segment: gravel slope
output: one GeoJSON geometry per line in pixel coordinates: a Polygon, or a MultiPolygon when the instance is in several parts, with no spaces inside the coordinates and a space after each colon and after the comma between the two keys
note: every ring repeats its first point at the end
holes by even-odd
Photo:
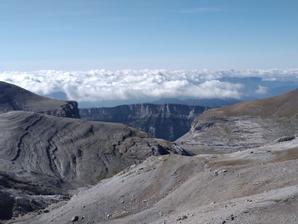
{"type": "Polygon", "coordinates": [[[144,223],[149,224],[170,223],[201,224],[236,223],[260,223],[297,223],[298,193],[298,140],[293,140],[287,142],[279,143],[229,154],[205,155],[200,155],[193,157],[184,157],[176,155],[171,155],[159,157],[151,157],[142,163],[126,170],[111,178],[103,180],[92,188],[83,190],[71,198],[71,200],[62,204],[57,204],[49,209],[49,213],[39,215],[30,214],[12,223],[58,223],[63,224],[72,223],[71,219],[77,216],[78,220],[73,223],[97,223],[130,224],[144,223]]]}
{"type": "Polygon", "coordinates": [[[119,124],[83,121],[78,119],[62,118],[29,112],[16,111],[0,114],[0,193],[1,197],[0,206],[0,219],[7,219],[34,210],[42,208],[54,201],[58,201],[71,195],[71,190],[97,183],[104,178],[112,176],[129,166],[140,162],[152,155],[160,155],[174,153],[188,155],[183,149],[174,144],[161,140],[148,138],[146,134],[135,129],[119,124]]]}
{"type": "Polygon", "coordinates": [[[262,100],[241,103],[221,108],[208,110],[198,117],[193,123],[190,131],[176,141],[184,147],[196,154],[199,153],[228,153],[253,147],[257,147],[275,141],[284,136],[295,136],[298,132],[298,89],[283,95],[262,100]]]}

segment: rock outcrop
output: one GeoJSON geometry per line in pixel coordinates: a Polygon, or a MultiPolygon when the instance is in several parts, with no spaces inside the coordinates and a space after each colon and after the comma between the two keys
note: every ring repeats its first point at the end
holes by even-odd
{"type": "Polygon", "coordinates": [[[240,103],[234,105],[206,111],[193,122],[191,130],[186,134],[177,140],[177,142],[196,153],[217,152],[232,152],[253,147],[257,147],[275,141],[280,138],[286,136],[296,136],[298,129],[298,89],[283,95],[262,100],[240,103]]]}
{"type": "Polygon", "coordinates": [[[0,193],[1,197],[0,208],[1,219],[8,219],[24,213],[43,208],[68,196],[70,190],[97,183],[103,179],[114,175],[127,167],[141,162],[151,155],[160,155],[173,154],[189,155],[181,147],[165,141],[148,138],[147,134],[121,124],[83,121],[79,119],[61,118],[32,112],[14,111],[0,114],[0,193]]]}
{"type": "Polygon", "coordinates": [[[112,122],[117,122],[126,124],[133,127],[138,128],[148,133],[153,137],[160,138],[172,141],[180,137],[189,130],[194,119],[206,109],[204,107],[196,106],[191,106],[175,104],[166,104],[162,105],[152,104],[136,104],[132,105],[124,105],[111,108],[92,108],[80,109],[80,114],[81,118],[88,120],[112,122]]]}
{"type": "Polygon", "coordinates": [[[63,101],[51,99],[46,97],[40,96],[17,86],[4,82],[0,82],[0,113],[11,111],[30,111],[34,112],[41,113],[62,117],[79,118],[78,104],[74,101],[63,101]]]}

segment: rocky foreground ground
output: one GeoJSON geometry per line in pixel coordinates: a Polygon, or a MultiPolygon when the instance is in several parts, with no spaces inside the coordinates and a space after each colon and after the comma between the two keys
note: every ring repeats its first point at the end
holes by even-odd
{"type": "Polygon", "coordinates": [[[139,163],[153,155],[163,155],[174,153],[189,155],[183,149],[175,144],[160,140],[150,138],[144,133],[124,125],[99,122],[88,122],[77,119],[63,118],[30,112],[14,111],[0,114],[0,127],[1,131],[0,140],[0,219],[6,220],[33,211],[42,209],[53,203],[70,197],[77,188],[93,185],[105,178],[114,175],[130,165],[139,163]]]}
{"type": "Polygon", "coordinates": [[[73,196],[70,200],[54,204],[42,212],[30,214],[10,222],[21,224],[29,223],[33,224],[46,223],[114,223],[129,224],[138,223],[149,224],[174,223],[197,224],[220,224],[229,223],[246,224],[298,223],[298,139],[270,144],[264,146],[227,154],[203,154],[191,157],[175,155],[169,155],[149,158],[139,165],[135,165],[108,179],[103,180],[96,185],[88,189],[82,189],[73,196]]]}

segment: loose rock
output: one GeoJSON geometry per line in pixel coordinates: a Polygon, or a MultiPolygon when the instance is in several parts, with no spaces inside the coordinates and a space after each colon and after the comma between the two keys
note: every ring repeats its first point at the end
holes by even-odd
{"type": "Polygon", "coordinates": [[[185,215],[184,215],[179,217],[178,216],[177,221],[181,221],[187,219],[189,217],[185,215]]]}
{"type": "Polygon", "coordinates": [[[79,218],[78,216],[74,216],[73,218],[72,216],[71,222],[76,222],[80,219],[79,218]]]}

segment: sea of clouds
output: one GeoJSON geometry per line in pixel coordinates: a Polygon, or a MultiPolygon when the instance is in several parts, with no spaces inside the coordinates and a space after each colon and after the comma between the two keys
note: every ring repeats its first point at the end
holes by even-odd
{"type": "MultiPolygon", "coordinates": [[[[151,70],[147,69],[141,70],[109,70],[99,69],[101,70],[79,71],[68,71],[46,70],[29,72],[11,71],[6,71],[0,72],[0,80],[18,85],[29,90],[42,95],[49,95],[53,93],[62,93],[66,95],[68,99],[80,101],[98,101],[144,99],[153,99],[179,97],[206,98],[231,98],[240,99],[243,93],[245,83],[230,82],[228,78],[259,77],[266,81],[272,81],[290,79],[298,79],[298,69],[284,70],[273,69],[263,70],[244,70],[240,71],[234,70],[217,71],[203,70],[180,71],[158,70],[151,70]]],[[[268,87],[258,86],[254,91],[258,94],[266,93],[268,87]]]]}

